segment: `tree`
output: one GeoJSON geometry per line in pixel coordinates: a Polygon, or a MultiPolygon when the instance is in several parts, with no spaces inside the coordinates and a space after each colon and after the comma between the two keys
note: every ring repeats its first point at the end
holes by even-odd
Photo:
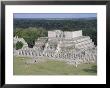
{"type": "Polygon", "coordinates": [[[21,49],[23,47],[23,43],[20,41],[19,40],[16,44],[16,50],[21,49]]]}
{"type": "Polygon", "coordinates": [[[24,37],[24,39],[27,43],[29,48],[33,48],[33,47],[35,44],[35,39],[30,37],[24,37]]]}
{"type": "Polygon", "coordinates": [[[54,30],[54,29],[58,30],[67,31],[73,31],[82,30],[85,37],[86,36],[90,36],[91,40],[92,39],[96,46],[97,44],[97,19],[95,18],[96,19],[92,18],[94,19],[84,18],[86,19],[82,18],[80,19],[65,19],[67,20],[63,19],[64,20],[60,19],[62,20],[58,19],[60,20],[56,19],[58,20],[53,19],[53,20],[33,19],[35,20],[31,19],[14,19],[14,36],[18,36],[20,38],[24,38],[26,42],[27,42],[29,46],[32,45],[34,45],[35,39],[36,41],[38,37],[47,37],[48,35],[48,31],[50,30],[54,30]]]}
{"type": "Polygon", "coordinates": [[[18,28],[15,30],[14,35],[22,38],[27,42],[28,46],[28,47],[32,48],[35,44],[35,40],[37,40],[39,36],[40,37],[46,37],[48,35],[48,31],[42,28],[38,28],[40,29],[36,28],[31,27],[24,29],[18,28]]]}

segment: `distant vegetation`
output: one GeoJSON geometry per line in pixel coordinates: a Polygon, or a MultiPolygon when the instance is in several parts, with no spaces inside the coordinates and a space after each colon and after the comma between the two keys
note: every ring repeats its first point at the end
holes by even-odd
{"type": "Polygon", "coordinates": [[[32,45],[33,46],[35,42],[35,38],[36,39],[39,37],[43,37],[47,36],[48,30],[55,30],[70,31],[83,30],[83,35],[85,35],[90,36],[95,44],[96,46],[97,44],[97,19],[95,18],[85,18],[80,19],[52,19],[54,20],[50,19],[14,19],[14,36],[17,35],[19,37],[23,37],[30,46],[32,45]]]}
{"type": "Polygon", "coordinates": [[[56,19],[58,20],[53,19],[55,20],[50,19],[52,20],[46,19],[28,19],[24,18],[26,19],[14,19],[14,28],[29,28],[30,27],[43,28],[47,30],[51,30],[58,29],[65,31],[66,30],[67,31],[68,30],[69,31],[74,30],[85,29],[89,29],[87,30],[92,29],[96,29],[97,27],[97,21],[94,17],[94,19],[88,19],[90,18],[86,19],[88,18],[83,19],[85,18],[81,19],[65,19],[67,20],[63,19],[58,19],[60,20],[56,19]]]}

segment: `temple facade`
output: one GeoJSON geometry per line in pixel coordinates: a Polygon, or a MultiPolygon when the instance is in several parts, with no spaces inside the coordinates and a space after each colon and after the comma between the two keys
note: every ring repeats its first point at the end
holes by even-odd
{"type": "MultiPolygon", "coordinates": [[[[97,49],[92,40],[89,36],[83,36],[82,31],[83,30],[75,31],[67,31],[56,30],[52,31],[48,31],[48,37],[39,37],[35,43],[35,44],[33,48],[29,48],[26,44],[22,38],[22,40],[25,46],[21,49],[17,50],[14,49],[14,55],[17,56],[25,56],[34,58],[39,57],[48,57],[54,59],[62,60],[66,60],[67,62],[67,63],[76,65],[78,64],[85,63],[89,63],[96,62],[97,56],[97,49]]],[[[18,38],[14,38],[14,44],[15,43],[16,43],[15,41],[22,41],[18,38]]]]}

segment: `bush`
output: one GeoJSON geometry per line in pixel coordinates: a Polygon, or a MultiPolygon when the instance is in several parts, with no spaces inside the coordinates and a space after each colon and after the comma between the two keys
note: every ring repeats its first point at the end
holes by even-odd
{"type": "Polygon", "coordinates": [[[18,38],[22,38],[27,42],[28,46],[28,47],[32,48],[35,44],[35,40],[36,40],[40,37],[47,37],[48,35],[48,31],[44,29],[41,28],[37,29],[39,28],[35,28],[29,27],[31,28],[22,29],[18,28],[14,31],[14,35],[20,37],[18,38]]]}
{"type": "Polygon", "coordinates": [[[16,44],[16,50],[21,49],[23,47],[23,43],[20,41],[19,40],[16,44]]]}

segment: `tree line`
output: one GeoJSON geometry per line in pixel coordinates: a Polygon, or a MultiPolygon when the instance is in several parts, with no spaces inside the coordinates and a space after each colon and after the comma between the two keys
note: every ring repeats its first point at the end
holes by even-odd
{"type": "Polygon", "coordinates": [[[43,28],[47,30],[60,29],[66,31],[64,30],[68,31],[66,30],[72,30],[87,29],[96,29],[97,27],[97,20],[95,19],[89,19],[85,18],[87,19],[74,19],[76,20],[72,19],[60,20],[61,19],[57,20],[52,20],[38,19],[14,19],[14,28],[29,28],[30,27],[43,28]]]}

